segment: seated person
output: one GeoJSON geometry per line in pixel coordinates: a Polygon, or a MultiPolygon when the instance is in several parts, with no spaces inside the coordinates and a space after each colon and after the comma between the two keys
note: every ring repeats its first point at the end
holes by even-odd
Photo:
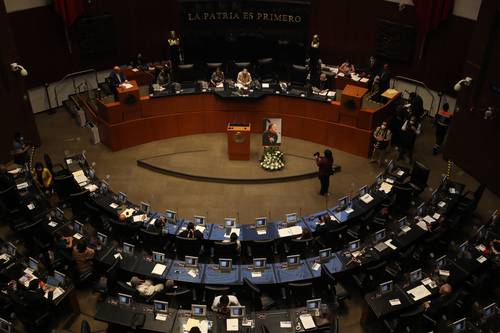
{"type": "Polygon", "coordinates": [[[71,249],[73,246],[73,237],[69,236],[69,237],[62,236],[64,235],[57,233],[55,235],[55,250],[62,250],[71,249]]]}
{"type": "Polygon", "coordinates": [[[248,88],[252,82],[252,77],[250,73],[248,72],[247,68],[243,68],[243,70],[238,73],[237,80],[237,84],[238,84],[244,87],[248,88]]]}
{"type": "Polygon", "coordinates": [[[108,77],[108,80],[112,90],[116,93],[116,88],[120,86],[122,83],[127,82],[127,80],[124,74],[119,66],[114,66],[108,77]]]}
{"type": "Polygon", "coordinates": [[[149,225],[149,223],[147,229],[149,231],[158,232],[162,232],[163,229],[166,224],[166,220],[165,217],[162,216],[155,220],[154,224],[153,225],[149,225]]]}
{"type": "Polygon", "coordinates": [[[131,286],[135,288],[139,293],[142,296],[150,296],[163,290],[164,289],[164,285],[160,283],[155,285],[151,280],[142,280],[135,276],[131,278],[130,282],[131,286]]]}
{"type": "Polygon", "coordinates": [[[189,333],[201,333],[201,331],[198,326],[193,326],[189,331],[189,333]]]}
{"type": "Polygon", "coordinates": [[[78,271],[82,274],[90,272],[93,270],[93,263],[92,259],[94,258],[95,252],[94,250],[88,247],[86,242],[82,239],[73,247],[72,254],[74,260],[75,260],[78,271]]]}
{"type": "Polygon", "coordinates": [[[167,292],[173,292],[177,290],[177,286],[175,286],[175,284],[173,280],[169,279],[168,278],[165,282],[165,287],[164,291],[167,292]]]}
{"type": "Polygon", "coordinates": [[[230,234],[230,242],[235,243],[236,245],[236,251],[238,252],[238,256],[241,252],[241,244],[236,233],[235,234],[234,232],[230,234]]]}
{"type": "Polygon", "coordinates": [[[240,304],[236,296],[230,295],[223,295],[215,297],[213,303],[211,307],[212,311],[222,314],[229,314],[229,306],[240,306],[240,304]]]}
{"type": "Polygon", "coordinates": [[[224,80],[224,74],[221,70],[220,67],[217,67],[213,73],[212,73],[210,82],[212,86],[216,86],[221,84],[224,80]]]}
{"type": "Polygon", "coordinates": [[[353,64],[351,64],[349,60],[346,60],[344,63],[343,62],[339,68],[339,72],[343,73],[346,75],[350,74],[355,73],[355,68],[353,64]]]}
{"type": "Polygon", "coordinates": [[[325,73],[321,73],[319,77],[319,79],[316,86],[313,89],[314,92],[319,93],[324,93],[329,91],[330,90],[331,90],[330,84],[327,77],[325,73]]]}
{"type": "Polygon", "coordinates": [[[36,185],[37,185],[39,189],[46,193],[51,193],[52,191],[53,180],[52,175],[48,169],[49,168],[45,168],[41,162],[36,162],[35,167],[32,171],[32,175],[36,185]]]}
{"type": "Polygon", "coordinates": [[[444,307],[449,299],[453,289],[451,285],[447,283],[444,284],[439,287],[439,297],[432,299],[434,300],[424,302],[423,305],[426,314],[427,314],[432,318],[437,318],[441,313],[444,307]]]}
{"type": "Polygon", "coordinates": [[[170,85],[172,81],[171,78],[171,74],[170,76],[169,70],[167,65],[164,66],[166,67],[163,67],[158,75],[156,82],[159,85],[163,87],[170,85]]]}
{"type": "Polygon", "coordinates": [[[312,237],[312,235],[311,231],[307,228],[306,227],[302,227],[302,233],[296,236],[295,239],[311,239],[312,237]]]}
{"type": "Polygon", "coordinates": [[[40,316],[46,311],[48,306],[50,305],[50,301],[44,297],[45,293],[43,289],[40,286],[40,282],[38,279],[34,279],[29,282],[28,290],[18,289],[15,291],[15,295],[21,299],[27,306],[27,312],[34,315],[35,318],[40,316]]]}
{"type": "Polygon", "coordinates": [[[204,238],[203,233],[202,233],[198,230],[195,229],[195,226],[193,222],[189,222],[186,229],[179,233],[180,238],[181,237],[188,238],[193,238],[202,239],[204,238]]]}

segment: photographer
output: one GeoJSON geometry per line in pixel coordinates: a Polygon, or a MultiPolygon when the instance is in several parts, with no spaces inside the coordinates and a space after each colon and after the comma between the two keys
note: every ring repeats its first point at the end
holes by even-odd
{"type": "Polygon", "coordinates": [[[314,155],[318,169],[318,176],[321,184],[320,195],[329,195],[329,181],[330,175],[333,175],[333,155],[331,150],[327,149],[324,152],[324,156],[320,156],[320,152],[316,152],[314,155]]]}

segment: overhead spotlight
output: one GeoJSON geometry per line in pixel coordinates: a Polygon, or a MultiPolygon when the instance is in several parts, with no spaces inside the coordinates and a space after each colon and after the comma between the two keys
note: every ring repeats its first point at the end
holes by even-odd
{"type": "Polygon", "coordinates": [[[472,79],[471,77],[466,77],[466,78],[459,81],[455,84],[454,89],[457,92],[461,90],[463,86],[465,86],[467,87],[471,85],[472,79]]]}
{"type": "Polygon", "coordinates": [[[21,76],[26,77],[28,76],[28,71],[22,66],[16,63],[12,63],[10,64],[11,68],[11,71],[14,72],[18,72],[21,76]]]}

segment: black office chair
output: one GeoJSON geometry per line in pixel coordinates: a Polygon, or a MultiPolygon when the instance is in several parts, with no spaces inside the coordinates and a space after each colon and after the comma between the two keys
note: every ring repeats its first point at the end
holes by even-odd
{"type": "Polygon", "coordinates": [[[10,295],[14,309],[17,319],[19,319],[28,330],[30,332],[38,332],[44,329],[52,320],[52,309],[48,307],[33,307],[33,305],[26,302],[15,294],[10,295]]]}
{"type": "Polygon", "coordinates": [[[354,280],[360,289],[365,293],[373,290],[377,287],[380,282],[389,280],[388,275],[386,271],[387,261],[380,261],[365,267],[359,272],[352,276],[354,280]]]}
{"type": "Polygon", "coordinates": [[[150,252],[153,251],[160,251],[165,250],[167,243],[161,231],[153,231],[147,230],[141,227],[138,232],[138,237],[143,249],[150,252]]]}
{"type": "Polygon", "coordinates": [[[202,240],[195,238],[188,238],[177,236],[175,239],[175,246],[177,253],[177,259],[183,260],[186,255],[190,256],[194,256],[199,257],[202,251],[202,240]]]}
{"type": "Polygon", "coordinates": [[[287,284],[287,289],[288,293],[287,300],[292,303],[294,307],[302,307],[306,305],[307,300],[316,298],[314,290],[313,283],[309,281],[304,281],[302,282],[291,282],[287,284]]]}
{"type": "Polygon", "coordinates": [[[168,302],[171,307],[179,309],[190,309],[191,304],[193,303],[193,294],[191,290],[186,288],[181,288],[180,290],[171,292],[165,292],[160,295],[158,295],[157,299],[163,299],[168,302]]]}
{"type": "Polygon", "coordinates": [[[111,232],[113,238],[121,242],[127,242],[135,244],[136,242],[136,234],[141,227],[141,223],[134,223],[122,222],[117,220],[111,219],[111,232]]]}
{"type": "Polygon", "coordinates": [[[307,79],[308,72],[306,67],[304,66],[294,64],[293,66],[292,64],[291,77],[291,82],[292,86],[295,86],[304,87],[307,79]]]}
{"type": "Polygon", "coordinates": [[[464,214],[469,214],[473,212],[477,207],[479,203],[486,188],[485,184],[480,184],[477,189],[473,192],[469,191],[462,195],[459,200],[458,207],[459,212],[463,213],[464,214]]]}
{"type": "Polygon", "coordinates": [[[181,85],[191,85],[194,83],[195,79],[195,73],[194,64],[181,64],[183,65],[178,65],[178,67],[175,74],[175,81],[181,83],[181,85]]]}
{"type": "Polygon", "coordinates": [[[85,203],[89,200],[90,196],[89,197],[90,193],[88,190],[84,190],[76,193],[71,193],[68,198],[68,201],[71,207],[73,214],[75,218],[86,217],[87,210],[86,209],[85,203]]]}
{"type": "Polygon", "coordinates": [[[270,262],[274,262],[275,248],[275,241],[271,239],[267,240],[252,241],[247,248],[248,257],[253,258],[266,258],[270,262]]]}
{"type": "Polygon", "coordinates": [[[251,282],[245,277],[243,280],[244,285],[246,288],[245,290],[250,292],[252,296],[252,303],[250,306],[251,309],[255,311],[266,311],[271,309],[276,303],[274,299],[266,293],[262,292],[260,288],[251,282]]]}
{"type": "Polygon", "coordinates": [[[330,292],[328,295],[332,298],[333,303],[337,302],[341,302],[350,297],[350,293],[347,290],[335,277],[326,267],[325,265],[321,265],[321,277],[322,283],[326,284],[330,292]]]}
{"type": "Polygon", "coordinates": [[[73,175],[64,175],[60,176],[54,176],[53,181],[54,179],[54,189],[56,193],[59,197],[61,201],[66,201],[69,197],[72,194],[80,192],[81,190],[79,186],[74,179],[73,175]]]}
{"type": "Polygon", "coordinates": [[[273,58],[265,58],[257,60],[257,63],[256,76],[260,81],[269,83],[270,82],[274,81],[276,78],[276,74],[274,73],[273,64],[273,58]]]}
{"type": "Polygon", "coordinates": [[[362,238],[370,231],[371,227],[371,225],[370,225],[373,221],[373,216],[375,211],[376,210],[372,209],[366,213],[359,218],[359,222],[355,223],[348,228],[347,233],[352,239],[352,240],[356,240],[362,238]]]}
{"type": "Polygon", "coordinates": [[[0,206],[1,207],[6,209],[5,213],[12,214],[18,210],[21,204],[21,198],[17,189],[16,185],[13,185],[2,191],[0,191],[0,201],[4,204],[0,206]]]}
{"type": "Polygon", "coordinates": [[[204,287],[202,300],[202,304],[208,304],[209,306],[212,304],[215,297],[221,295],[229,295],[232,289],[228,286],[216,285],[218,286],[205,285],[204,287]]]}
{"type": "Polygon", "coordinates": [[[392,206],[396,211],[402,214],[406,214],[412,205],[413,199],[413,190],[410,186],[404,185],[395,185],[393,186],[395,198],[394,202],[392,206]]]}
{"type": "Polygon", "coordinates": [[[349,224],[347,223],[340,223],[335,225],[332,229],[330,229],[325,232],[321,233],[317,241],[319,245],[323,248],[332,248],[333,251],[337,251],[344,248],[348,241],[347,228],[348,230],[349,224]]]}
{"type": "Polygon", "coordinates": [[[239,256],[236,248],[237,246],[236,242],[214,242],[213,245],[213,258],[214,262],[217,262],[219,258],[229,258],[233,259],[233,262],[237,260],[239,256]]]}
{"type": "Polygon", "coordinates": [[[300,255],[302,259],[306,258],[311,251],[312,243],[313,243],[313,239],[311,236],[310,238],[304,239],[288,239],[284,244],[285,254],[287,255],[291,255],[300,254],[300,255]]]}
{"type": "Polygon", "coordinates": [[[428,168],[421,163],[415,160],[412,170],[410,178],[408,184],[413,190],[416,195],[420,194],[427,186],[427,182],[429,177],[430,171],[428,168]]]}

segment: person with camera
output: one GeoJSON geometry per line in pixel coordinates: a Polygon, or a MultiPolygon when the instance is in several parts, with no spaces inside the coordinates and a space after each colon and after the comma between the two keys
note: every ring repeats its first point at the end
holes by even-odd
{"type": "Polygon", "coordinates": [[[329,195],[329,180],[330,176],[334,174],[333,167],[333,163],[334,161],[332,151],[327,148],[324,152],[324,156],[320,156],[320,152],[316,152],[314,155],[318,169],[318,177],[320,181],[321,187],[320,191],[320,195],[329,195]]]}

